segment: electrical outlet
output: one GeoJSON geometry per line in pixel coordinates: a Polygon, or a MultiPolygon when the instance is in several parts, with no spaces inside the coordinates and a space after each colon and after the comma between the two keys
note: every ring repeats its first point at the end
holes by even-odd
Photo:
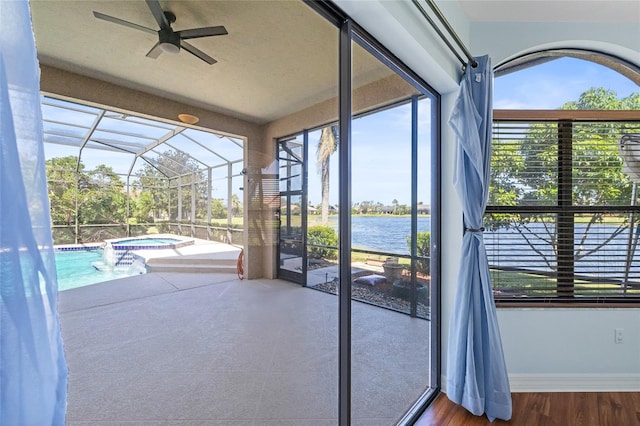
{"type": "Polygon", "coordinates": [[[614,331],[614,341],[616,344],[620,344],[623,343],[623,329],[621,328],[616,328],[614,331]]]}

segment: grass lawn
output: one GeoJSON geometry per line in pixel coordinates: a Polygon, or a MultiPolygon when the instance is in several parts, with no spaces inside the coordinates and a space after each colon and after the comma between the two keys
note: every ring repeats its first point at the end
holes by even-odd
{"type": "MultiPolygon", "coordinates": [[[[494,290],[501,291],[511,294],[523,294],[535,296],[555,295],[556,291],[556,279],[542,275],[509,271],[490,270],[494,290]]],[[[620,285],[608,283],[600,283],[583,280],[575,280],[574,288],[577,293],[585,295],[589,295],[596,291],[604,291],[610,294],[614,293],[622,294],[620,285]]],[[[640,295],[640,288],[627,289],[627,294],[636,295],[640,295]]]]}

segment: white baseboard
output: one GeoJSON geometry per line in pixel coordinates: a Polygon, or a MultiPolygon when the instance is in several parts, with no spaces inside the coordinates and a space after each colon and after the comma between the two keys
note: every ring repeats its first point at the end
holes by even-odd
{"type": "Polygon", "coordinates": [[[510,374],[509,379],[512,392],[593,392],[640,391],[640,374],[510,374]]]}
{"type": "MultiPolygon", "coordinates": [[[[521,392],[624,392],[629,391],[640,392],[640,374],[510,374],[509,378],[511,391],[516,393],[521,392]]],[[[446,394],[446,376],[442,376],[442,389],[446,394]]]]}

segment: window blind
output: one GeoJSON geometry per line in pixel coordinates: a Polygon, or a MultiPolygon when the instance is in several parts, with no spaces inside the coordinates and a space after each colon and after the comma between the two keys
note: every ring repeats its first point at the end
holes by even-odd
{"type": "MultiPolygon", "coordinates": [[[[637,246],[640,233],[640,209],[636,195],[637,189],[622,158],[619,143],[623,135],[640,133],[640,121],[609,121],[566,119],[566,110],[562,119],[532,120],[520,119],[494,120],[489,200],[485,216],[485,240],[496,300],[609,301],[640,301],[640,250],[637,246]]],[[[640,157],[640,145],[636,148],[640,157]]]]}

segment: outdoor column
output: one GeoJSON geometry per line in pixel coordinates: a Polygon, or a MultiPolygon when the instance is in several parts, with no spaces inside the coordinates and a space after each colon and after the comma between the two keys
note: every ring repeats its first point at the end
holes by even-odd
{"type": "Polygon", "coordinates": [[[75,185],[76,189],[75,194],[75,210],[74,215],[75,225],[74,223],[75,228],[75,232],[74,240],[75,244],[79,244],[79,232],[78,211],[78,193],[79,191],[78,172],[76,172],[75,179],[75,185]]]}
{"type": "Polygon", "coordinates": [[[227,173],[227,179],[228,183],[227,188],[227,243],[233,244],[231,230],[233,214],[232,209],[232,164],[228,162],[227,173]]]}
{"type": "Polygon", "coordinates": [[[208,171],[207,184],[207,239],[211,241],[211,203],[212,181],[212,169],[210,166],[207,171],[208,171]]]}

